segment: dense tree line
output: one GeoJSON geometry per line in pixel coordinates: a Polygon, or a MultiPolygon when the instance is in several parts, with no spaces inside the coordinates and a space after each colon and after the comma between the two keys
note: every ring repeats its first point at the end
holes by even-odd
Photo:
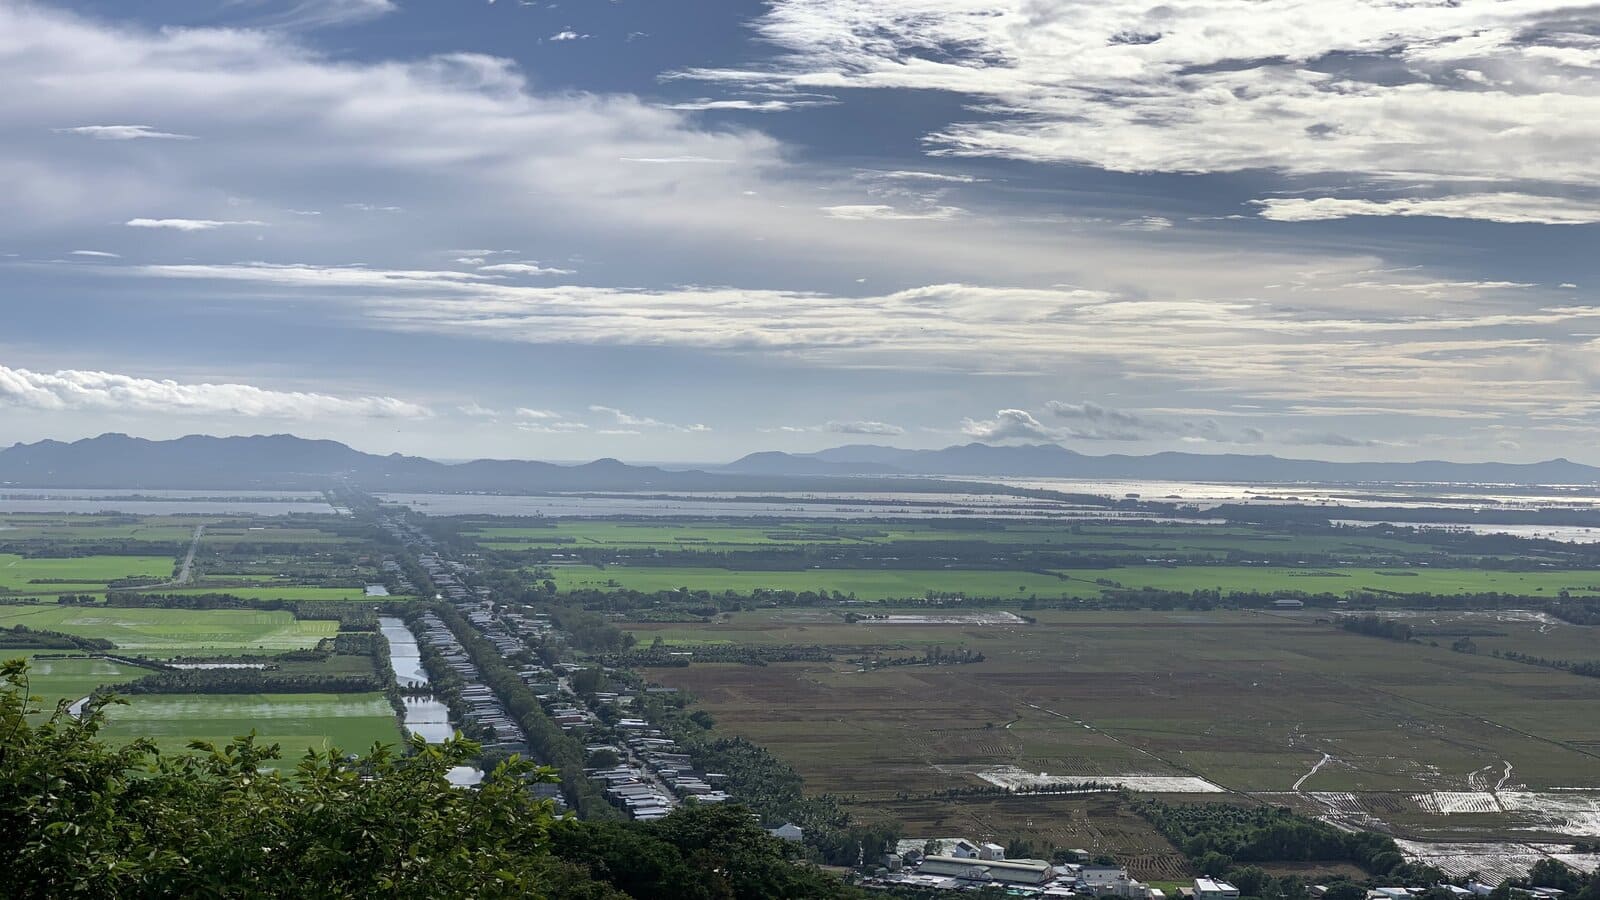
{"type": "Polygon", "coordinates": [[[1340,627],[1349,632],[1398,641],[1408,642],[1414,639],[1414,631],[1412,626],[1396,619],[1387,619],[1372,614],[1358,617],[1344,617],[1339,620],[1340,627]]]}
{"type": "Polygon", "coordinates": [[[774,662],[827,662],[836,658],[832,649],[818,645],[756,645],[722,644],[667,645],[658,637],[650,646],[641,648],[637,647],[625,653],[607,655],[602,658],[608,666],[627,668],[638,667],[683,667],[693,662],[716,663],[739,663],[756,666],[765,666],[774,662]]]}
{"type": "Polygon", "coordinates": [[[1562,599],[1548,603],[1544,608],[1547,613],[1571,624],[1590,626],[1600,625],[1600,600],[1579,600],[1563,597],[1562,599]]]}
{"type": "Polygon", "coordinates": [[[855,825],[837,798],[827,795],[806,796],[800,774],[760,746],[740,737],[710,738],[699,723],[677,728],[680,745],[688,752],[697,770],[726,774],[725,788],[729,794],[758,814],[763,821],[776,824],[793,823],[803,828],[806,843],[825,862],[836,865],[854,865],[863,854],[868,861],[879,858],[900,836],[898,826],[889,824],[855,825]]]}
{"type": "Polygon", "coordinates": [[[336,674],[289,672],[260,669],[188,669],[158,672],[103,690],[108,693],[136,695],[145,694],[250,694],[279,692],[284,693],[361,693],[384,690],[384,681],[374,673],[362,674],[336,674]]]}
{"type": "Polygon", "coordinates": [[[1137,800],[1132,807],[1173,843],[1200,870],[1208,875],[1224,875],[1241,864],[1260,862],[1351,862],[1373,875],[1438,881],[1439,873],[1408,865],[1392,837],[1371,832],[1347,832],[1281,807],[1245,806],[1217,803],[1171,805],[1153,800],[1137,800]]]}
{"type": "Polygon", "coordinates": [[[111,607],[143,608],[276,610],[289,611],[298,619],[338,621],[343,631],[376,631],[379,615],[398,616],[415,606],[414,601],[372,599],[361,601],[300,601],[279,598],[262,600],[242,598],[222,591],[199,594],[167,594],[121,591],[107,593],[105,605],[111,607]]]}
{"type": "Polygon", "coordinates": [[[633,646],[635,639],[633,635],[620,629],[600,615],[577,608],[555,606],[548,609],[552,622],[566,634],[568,641],[573,648],[588,653],[619,653],[633,646]]]}
{"type": "Polygon", "coordinates": [[[113,650],[115,645],[109,639],[91,638],[40,629],[34,629],[24,625],[17,625],[8,628],[0,627],[0,649],[11,649],[15,648],[81,650],[87,652],[101,652],[113,650]]]}
{"type": "Polygon", "coordinates": [[[303,898],[572,898],[576,900],[748,900],[858,897],[854,889],[793,859],[794,849],[766,835],[737,807],[686,808],[653,825],[565,821],[527,788],[554,775],[515,758],[497,767],[476,790],[454,789],[444,775],[475,756],[478,748],[465,741],[431,746],[416,740],[408,757],[378,747],[364,757],[348,758],[336,750],[308,754],[290,774],[262,768],[278,755],[276,746],[256,745],[253,735],[221,747],[197,742],[197,754],[157,755],[148,739],[113,747],[97,738],[107,697],[92,702],[80,720],[58,713],[36,724],[37,706],[28,701],[26,668],[17,660],[0,668],[0,829],[0,864],[6,896],[18,900],[72,897],[121,899],[178,897],[303,898]]]}

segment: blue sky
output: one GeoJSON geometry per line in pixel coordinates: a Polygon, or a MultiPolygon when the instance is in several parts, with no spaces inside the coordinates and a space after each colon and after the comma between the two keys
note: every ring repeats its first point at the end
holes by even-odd
{"type": "Polygon", "coordinates": [[[310,0],[0,3],[0,290],[0,441],[82,437],[113,429],[146,436],[289,431],[424,455],[718,461],[758,449],[808,450],[860,440],[930,448],[965,441],[1056,441],[1086,452],[1260,452],[1342,459],[1578,459],[1595,463],[1600,304],[1593,303],[1600,194],[1600,12],[1574,0],[1232,0],[1228,2],[1129,0],[781,0],[729,3],[310,0]]]}

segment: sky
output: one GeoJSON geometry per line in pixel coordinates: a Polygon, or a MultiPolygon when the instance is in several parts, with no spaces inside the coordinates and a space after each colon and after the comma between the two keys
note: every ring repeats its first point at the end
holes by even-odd
{"type": "Polygon", "coordinates": [[[1600,152],[1600,7],[1574,0],[564,0],[95,0],[0,3],[0,444],[119,431],[147,437],[287,432],[425,456],[716,462],[757,450],[809,451],[842,444],[1059,443],[1085,453],[1234,452],[1331,459],[1600,460],[1600,152]]]}

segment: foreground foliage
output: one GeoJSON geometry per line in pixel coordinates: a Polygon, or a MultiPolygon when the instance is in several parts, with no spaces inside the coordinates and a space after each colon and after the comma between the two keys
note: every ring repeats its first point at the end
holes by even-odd
{"type": "Polygon", "coordinates": [[[526,785],[554,778],[552,771],[514,758],[498,766],[475,791],[450,787],[445,773],[474,756],[478,748],[466,740],[431,746],[416,740],[405,757],[379,746],[363,757],[309,753],[291,775],[261,769],[278,751],[247,736],[220,747],[197,742],[194,755],[162,756],[147,739],[114,748],[98,739],[104,706],[113,698],[96,698],[77,720],[62,708],[32,725],[26,666],[17,659],[0,665],[0,835],[0,865],[6,897],[219,897],[440,898],[463,897],[681,898],[699,900],[854,896],[845,885],[790,860],[788,847],[762,833],[739,808],[689,808],[650,826],[557,819],[549,802],[534,799],[526,785]]]}

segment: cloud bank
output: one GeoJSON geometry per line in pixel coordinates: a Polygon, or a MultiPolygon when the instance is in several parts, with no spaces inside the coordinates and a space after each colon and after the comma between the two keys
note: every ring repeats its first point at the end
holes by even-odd
{"type": "Polygon", "coordinates": [[[383,418],[423,418],[432,414],[426,407],[392,397],[374,396],[347,398],[318,393],[276,391],[239,383],[181,383],[171,380],[158,380],[100,371],[68,370],[46,373],[0,366],[0,405],[50,411],[145,412],[167,415],[230,416],[310,420],[337,417],[383,418]]]}

